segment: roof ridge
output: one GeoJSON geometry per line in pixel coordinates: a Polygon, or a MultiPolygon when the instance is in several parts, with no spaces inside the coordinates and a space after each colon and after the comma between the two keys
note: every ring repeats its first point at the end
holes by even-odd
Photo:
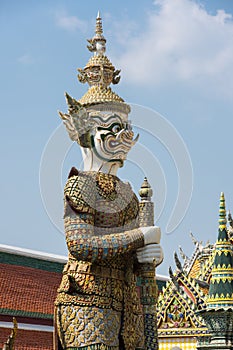
{"type": "Polygon", "coordinates": [[[0,253],[2,252],[10,254],[19,255],[33,258],[38,259],[50,261],[60,263],[66,263],[67,261],[67,257],[65,256],[39,251],[34,250],[26,248],[17,247],[8,245],[0,244],[0,253]]]}

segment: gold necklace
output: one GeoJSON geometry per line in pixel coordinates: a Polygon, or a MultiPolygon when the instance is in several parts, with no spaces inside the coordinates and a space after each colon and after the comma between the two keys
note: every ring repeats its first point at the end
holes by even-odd
{"type": "Polygon", "coordinates": [[[100,172],[99,171],[96,175],[96,182],[99,195],[107,199],[113,200],[115,199],[117,194],[116,189],[117,179],[113,176],[111,174],[107,174],[100,172]]]}

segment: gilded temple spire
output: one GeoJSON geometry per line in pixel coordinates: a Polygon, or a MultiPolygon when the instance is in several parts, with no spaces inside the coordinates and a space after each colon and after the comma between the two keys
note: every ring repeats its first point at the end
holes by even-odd
{"type": "Polygon", "coordinates": [[[233,306],[233,247],[231,243],[228,238],[226,223],[226,214],[224,193],[222,191],[220,196],[219,213],[219,229],[218,238],[216,244],[215,243],[214,261],[212,272],[212,276],[210,281],[209,296],[207,303],[207,310],[214,309],[219,309],[221,308],[226,309],[233,306]]]}
{"type": "Polygon", "coordinates": [[[224,349],[232,349],[233,343],[233,311],[233,247],[228,238],[226,223],[226,219],[225,200],[223,191],[220,196],[219,215],[219,223],[218,238],[215,245],[214,254],[214,262],[213,264],[212,273],[207,301],[206,310],[203,310],[199,313],[203,318],[211,336],[210,341],[208,345],[203,344],[197,347],[200,350],[211,349],[215,350],[224,349]]]}
{"type": "Polygon", "coordinates": [[[226,229],[226,224],[227,222],[226,217],[225,200],[224,194],[222,191],[220,196],[219,213],[219,230],[224,231],[222,230],[226,229]]]}

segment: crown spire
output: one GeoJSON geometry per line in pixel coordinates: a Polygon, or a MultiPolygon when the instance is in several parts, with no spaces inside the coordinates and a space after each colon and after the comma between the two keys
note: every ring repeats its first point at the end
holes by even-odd
{"type": "Polygon", "coordinates": [[[88,48],[90,52],[94,52],[94,55],[102,55],[105,53],[106,49],[106,40],[104,36],[103,37],[102,19],[100,15],[100,14],[99,10],[96,19],[96,21],[95,34],[92,39],[88,39],[87,41],[88,41],[90,45],[87,45],[87,49],[88,48]]]}
{"type": "Polygon", "coordinates": [[[78,102],[84,106],[88,106],[103,103],[114,103],[116,107],[122,111],[127,114],[130,112],[130,107],[126,104],[122,98],[112,91],[110,85],[113,84],[117,84],[120,80],[120,70],[115,69],[115,68],[109,59],[105,54],[106,48],[106,40],[103,34],[102,21],[99,11],[96,19],[95,34],[92,38],[87,40],[89,44],[87,47],[89,51],[95,53],[89,60],[84,68],[85,69],[78,69],[78,78],[81,83],[88,83],[90,87],[88,91],[84,95],[78,102]]]}
{"type": "Polygon", "coordinates": [[[100,12],[98,11],[96,19],[96,35],[100,35],[103,34],[102,23],[102,19],[100,15],[100,12]]]}

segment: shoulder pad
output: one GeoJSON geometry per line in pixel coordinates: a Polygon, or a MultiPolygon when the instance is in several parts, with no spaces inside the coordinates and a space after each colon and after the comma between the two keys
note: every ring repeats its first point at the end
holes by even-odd
{"type": "Polygon", "coordinates": [[[64,194],[65,198],[68,202],[72,209],[76,211],[83,212],[87,212],[94,213],[95,209],[96,188],[95,177],[90,173],[81,172],[77,175],[73,175],[68,179],[64,189],[64,194]]]}
{"type": "Polygon", "coordinates": [[[78,176],[79,175],[79,171],[74,167],[72,167],[69,173],[68,178],[69,178],[75,175],[78,176]]]}

